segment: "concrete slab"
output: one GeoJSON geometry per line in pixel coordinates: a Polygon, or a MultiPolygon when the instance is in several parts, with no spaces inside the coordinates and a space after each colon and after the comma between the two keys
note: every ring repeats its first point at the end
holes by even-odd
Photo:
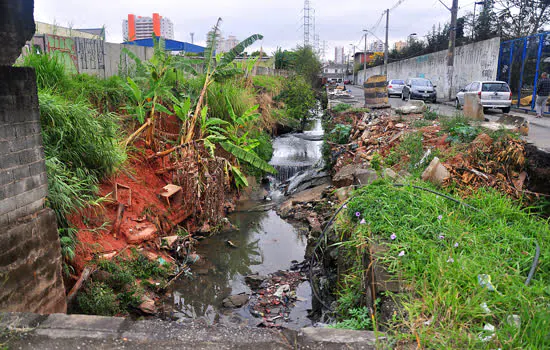
{"type": "Polygon", "coordinates": [[[113,338],[118,336],[120,326],[125,322],[125,318],[99,316],[81,315],[51,314],[35,331],[36,334],[53,338],[72,338],[76,337],[104,339],[105,338],[113,338]]]}
{"type": "MultiPolygon", "coordinates": [[[[317,328],[310,327],[306,328],[303,328],[298,335],[299,343],[301,344],[301,348],[320,349],[376,349],[376,336],[374,332],[368,331],[362,331],[326,328],[317,328]]],[[[378,339],[383,341],[384,337],[381,334],[378,339]]]]}

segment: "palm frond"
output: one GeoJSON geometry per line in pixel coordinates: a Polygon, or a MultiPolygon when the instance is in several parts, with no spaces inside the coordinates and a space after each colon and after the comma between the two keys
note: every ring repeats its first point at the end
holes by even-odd
{"type": "Polygon", "coordinates": [[[219,35],[219,28],[222,21],[221,16],[217,21],[215,25],[210,32],[207,40],[207,44],[206,48],[204,52],[205,66],[205,73],[210,72],[210,69],[213,62],[213,54],[215,50],[217,44],[217,40],[219,35]]]}
{"type": "Polygon", "coordinates": [[[224,54],[222,59],[220,60],[219,67],[220,69],[230,64],[235,58],[243,53],[247,47],[251,45],[258,40],[262,40],[264,35],[258,34],[254,34],[242,41],[236,46],[228,52],[224,54]]]}
{"type": "Polygon", "coordinates": [[[230,142],[221,142],[220,144],[226,151],[230,153],[237,158],[248,163],[254,167],[265,172],[273,174],[277,173],[276,169],[260,158],[252,151],[247,151],[236,145],[230,142]]]}

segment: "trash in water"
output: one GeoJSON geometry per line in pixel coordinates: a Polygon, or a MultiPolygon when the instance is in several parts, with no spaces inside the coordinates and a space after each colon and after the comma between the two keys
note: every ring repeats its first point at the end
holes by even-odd
{"type": "Polygon", "coordinates": [[[282,298],[284,292],[286,292],[290,291],[290,286],[287,284],[280,286],[277,290],[273,295],[277,297],[282,298]]]}
{"type": "Polygon", "coordinates": [[[232,242],[233,241],[228,240],[225,242],[230,246],[234,248],[238,247],[232,242]]]}
{"type": "Polygon", "coordinates": [[[493,284],[492,284],[490,275],[485,274],[482,274],[478,275],[478,282],[480,286],[485,287],[490,291],[496,291],[496,289],[493,284]]]}

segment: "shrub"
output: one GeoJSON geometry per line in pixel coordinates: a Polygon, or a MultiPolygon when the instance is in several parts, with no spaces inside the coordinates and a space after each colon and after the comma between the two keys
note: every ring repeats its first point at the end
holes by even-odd
{"type": "Polygon", "coordinates": [[[84,290],[79,293],[77,299],[78,304],[83,314],[109,316],[113,316],[120,312],[119,304],[116,296],[112,288],[111,288],[102,282],[90,282],[84,290]]]}
{"type": "Polygon", "coordinates": [[[329,140],[332,142],[340,144],[347,144],[349,141],[350,134],[352,129],[351,125],[337,124],[330,133],[329,136],[329,140]]]}
{"type": "Polygon", "coordinates": [[[352,108],[353,107],[349,104],[343,103],[339,103],[339,104],[332,108],[332,110],[333,112],[338,113],[343,112],[352,108]]]}
{"type": "Polygon", "coordinates": [[[28,67],[32,67],[35,69],[38,89],[47,89],[61,92],[66,91],[69,84],[69,77],[66,70],[61,52],[56,51],[52,54],[43,53],[43,54],[34,53],[24,57],[22,65],[28,67]]]}
{"type": "Polygon", "coordinates": [[[277,98],[283,101],[286,105],[286,109],[290,118],[299,121],[303,124],[306,120],[310,118],[313,110],[316,104],[315,96],[311,87],[303,77],[295,75],[288,79],[286,84],[282,92],[277,98]]]}

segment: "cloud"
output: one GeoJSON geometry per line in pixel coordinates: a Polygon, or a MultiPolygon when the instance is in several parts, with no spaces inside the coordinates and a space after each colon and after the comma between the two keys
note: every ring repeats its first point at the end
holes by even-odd
{"type": "MultiPolygon", "coordinates": [[[[262,46],[268,53],[279,47],[290,49],[295,47],[303,42],[303,1],[299,0],[210,0],[206,2],[195,2],[176,0],[150,1],[138,0],[103,0],[85,1],[63,0],[35,0],[35,20],[66,26],[71,23],[74,28],[85,28],[106,26],[108,42],[122,42],[122,21],[130,12],[137,15],[150,16],[154,11],[171,19],[174,24],[175,40],[190,41],[190,32],[194,33],[195,43],[204,44],[207,33],[219,17],[223,18],[222,29],[225,35],[234,35],[241,39],[255,33],[264,34],[264,40],[250,49],[256,49],[262,46]]],[[[361,46],[362,28],[371,28],[378,37],[384,39],[385,18],[376,28],[372,28],[380,18],[383,11],[398,0],[393,0],[389,3],[360,0],[310,0],[314,11],[316,27],[321,43],[325,41],[327,57],[333,58],[335,46],[346,46],[346,53],[351,43],[361,46]]],[[[450,19],[450,13],[436,0],[407,0],[390,13],[390,25],[389,36],[390,42],[404,39],[413,32],[422,37],[437,23],[444,23],[450,19]]]]}

